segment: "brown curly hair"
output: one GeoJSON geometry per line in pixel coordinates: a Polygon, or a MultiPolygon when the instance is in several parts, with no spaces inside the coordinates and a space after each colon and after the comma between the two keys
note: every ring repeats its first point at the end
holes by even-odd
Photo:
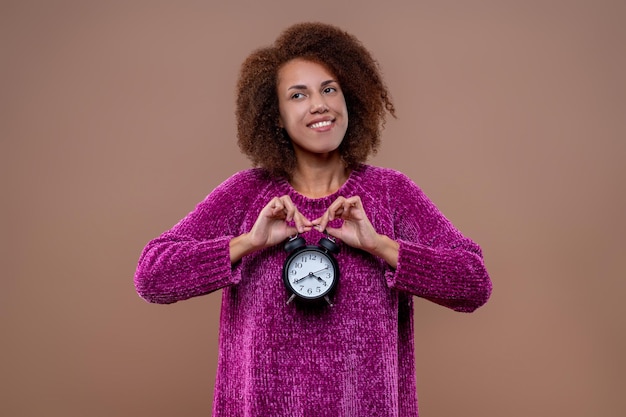
{"type": "Polygon", "coordinates": [[[278,126],[279,112],[277,89],[277,74],[282,65],[295,58],[303,58],[326,66],[335,76],[344,94],[349,118],[348,128],[339,149],[343,161],[348,168],[353,168],[366,161],[369,156],[377,151],[387,111],[395,118],[395,109],[377,63],[368,51],[356,37],[334,26],[321,23],[300,23],[289,27],[278,37],[272,46],[257,49],[242,64],[237,87],[236,115],[239,147],[254,165],[267,169],[271,174],[290,178],[296,166],[296,160],[293,148],[285,130],[278,126]]]}

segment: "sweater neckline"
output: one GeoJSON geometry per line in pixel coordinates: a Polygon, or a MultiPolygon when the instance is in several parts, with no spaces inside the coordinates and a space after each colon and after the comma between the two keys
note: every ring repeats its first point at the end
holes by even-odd
{"type": "Polygon", "coordinates": [[[281,178],[280,183],[284,193],[288,195],[296,205],[327,206],[336,200],[337,197],[342,196],[347,197],[353,195],[354,191],[358,185],[367,167],[365,164],[361,164],[354,168],[350,173],[347,179],[338,190],[333,193],[323,197],[315,198],[308,197],[296,191],[286,178],[281,178]]]}

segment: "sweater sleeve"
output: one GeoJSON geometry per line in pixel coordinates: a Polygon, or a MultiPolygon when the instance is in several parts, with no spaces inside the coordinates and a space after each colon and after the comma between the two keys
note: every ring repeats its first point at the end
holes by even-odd
{"type": "Polygon", "coordinates": [[[143,250],[139,260],[134,279],[136,291],[147,302],[167,304],[206,294],[239,282],[241,278],[239,264],[230,265],[229,242],[235,234],[239,234],[240,225],[234,224],[237,218],[240,223],[245,216],[240,199],[235,198],[242,193],[237,191],[241,185],[241,176],[233,176],[218,187],[190,213],[171,229],[149,242],[143,250]]]}
{"type": "Polygon", "coordinates": [[[403,192],[394,199],[397,203],[394,215],[396,239],[399,243],[399,255],[397,269],[387,271],[386,277],[389,286],[429,300],[457,311],[472,312],[487,302],[492,290],[492,283],[485,267],[481,249],[476,243],[461,234],[416,185],[408,177],[402,176],[394,189],[403,192]]]}

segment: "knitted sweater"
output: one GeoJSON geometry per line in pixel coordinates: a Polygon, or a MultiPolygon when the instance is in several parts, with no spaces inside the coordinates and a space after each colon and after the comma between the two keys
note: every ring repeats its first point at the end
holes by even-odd
{"type": "MultiPolygon", "coordinates": [[[[170,230],[148,243],[140,258],[135,278],[136,291],[149,302],[171,303],[222,289],[218,365],[214,395],[213,416],[218,417],[252,416],[293,417],[391,416],[410,417],[418,415],[415,376],[412,296],[418,296],[458,311],[471,312],[486,302],[491,293],[491,284],[478,246],[459,232],[407,176],[390,169],[361,165],[335,194],[320,199],[310,199],[296,192],[286,180],[271,178],[261,169],[250,169],[235,174],[219,186],[190,213],[170,230]],[[393,269],[381,259],[338,242],[342,250],[336,257],[340,270],[340,281],[332,298],[334,305],[308,305],[295,301],[286,305],[288,295],[282,281],[282,268],[287,255],[281,245],[251,253],[232,266],[229,257],[229,240],[250,230],[260,211],[272,197],[288,194],[300,212],[310,220],[319,217],[338,196],[360,196],[367,215],[376,230],[399,242],[398,268],[393,269]]],[[[316,245],[322,234],[314,230],[303,235],[309,245],[316,245]]],[[[330,226],[338,227],[340,220],[334,220],[330,226]]]]}

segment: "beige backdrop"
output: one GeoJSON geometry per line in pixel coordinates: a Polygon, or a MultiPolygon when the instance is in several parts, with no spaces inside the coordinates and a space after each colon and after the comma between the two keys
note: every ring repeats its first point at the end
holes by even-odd
{"type": "Polygon", "coordinates": [[[422,415],[430,417],[625,416],[625,242],[626,68],[626,10],[624,1],[471,1],[300,2],[281,0],[239,2],[181,1],[0,1],[0,121],[2,185],[2,272],[0,292],[0,415],[11,417],[209,416],[216,359],[220,292],[170,306],[149,305],[135,295],[132,279],[137,259],[147,241],[173,225],[233,171],[249,167],[235,143],[234,90],[239,64],[252,49],[270,43],[285,26],[307,19],[337,24],[361,38],[380,61],[400,117],[388,123],[381,151],[371,163],[400,169],[414,179],[461,230],[481,244],[495,286],[491,302],[470,316],[418,300],[415,331],[418,386],[422,415]]]}

